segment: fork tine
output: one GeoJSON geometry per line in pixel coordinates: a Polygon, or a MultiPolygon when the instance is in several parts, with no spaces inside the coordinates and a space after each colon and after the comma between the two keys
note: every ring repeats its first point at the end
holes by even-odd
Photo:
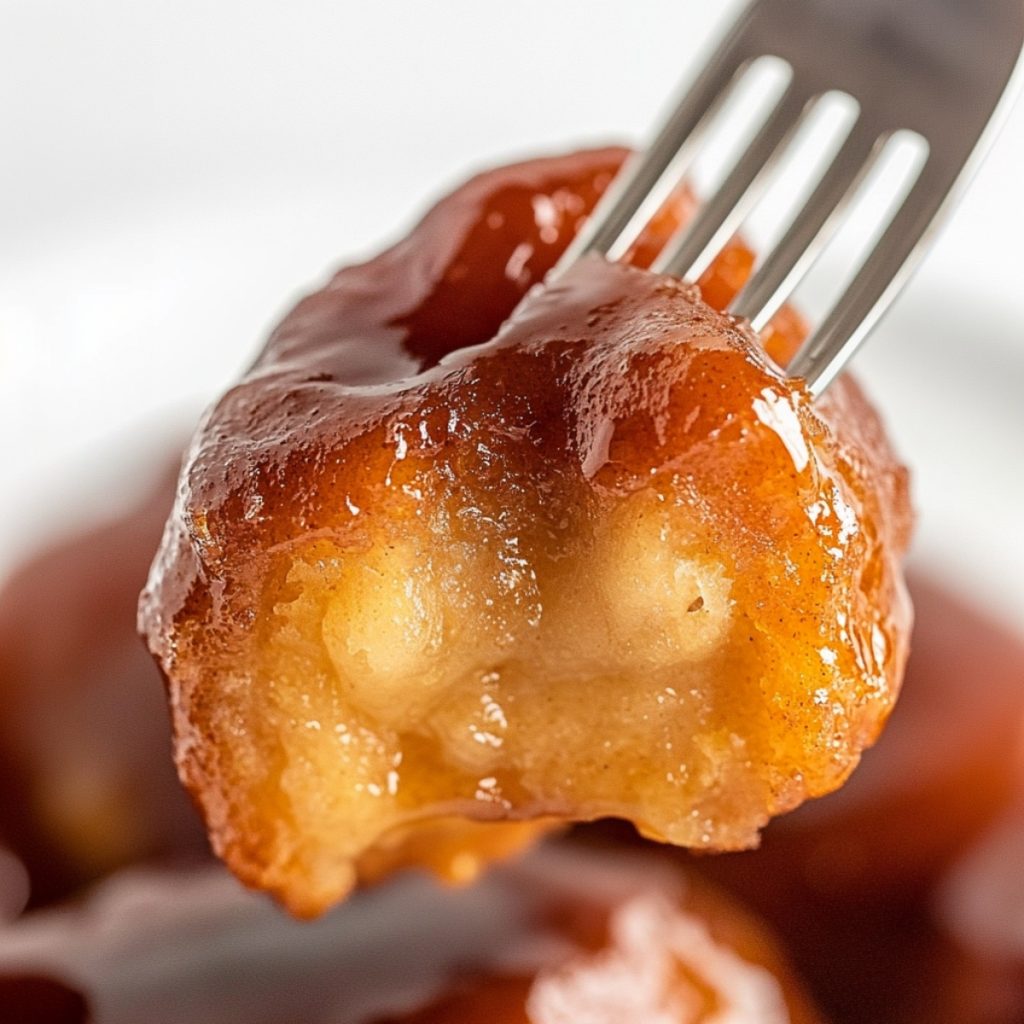
{"type": "Polygon", "coordinates": [[[761,329],[818,258],[889,134],[902,130],[916,134],[930,146],[929,157],[867,259],[787,370],[806,379],[814,395],[823,392],[888,306],[917,261],[924,240],[954,191],[966,182],[1023,78],[1024,10],[1020,0],[855,0],[751,0],[646,153],[629,160],[551,274],[558,277],[586,251],[619,260],[689,171],[700,144],[739,77],[762,58],[781,62],[791,71],[789,85],[715,193],[665,247],[650,269],[694,280],[722,250],[770,182],[810,109],[827,93],[845,94],[859,104],[861,115],[800,210],[729,308],[761,329]],[[866,125],[878,129],[871,138],[866,125]]]}
{"type": "Polygon", "coordinates": [[[878,132],[860,118],[854,125],[819,182],[776,245],[760,254],[760,264],[729,307],[730,313],[749,320],[754,331],[760,331],[772,318],[810,269],[839,226],[848,202],[880,153],[884,139],[880,139],[878,132]]]}
{"type": "Polygon", "coordinates": [[[956,181],[959,166],[945,167],[930,155],[904,201],[869,254],[863,265],[820,325],[790,363],[787,371],[790,376],[804,378],[813,395],[820,395],[843,368],[898,292],[922,254],[923,242],[956,181]]]}
{"type": "Polygon", "coordinates": [[[649,147],[629,158],[559,261],[554,271],[555,277],[586,253],[598,253],[612,259],[620,258],[679,182],[692,159],[704,127],[720,106],[730,84],[740,77],[747,63],[727,59],[730,40],[726,40],[673,111],[649,147]]]}
{"type": "Polygon", "coordinates": [[[808,95],[795,89],[792,81],[780,101],[726,179],[700,209],[692,221],[685,225],[667,245],[652,266],[652,270],[693,280],[702,273],[736,230],[749,208],[767,184],[778,161],[809,106],[808,95]]]}

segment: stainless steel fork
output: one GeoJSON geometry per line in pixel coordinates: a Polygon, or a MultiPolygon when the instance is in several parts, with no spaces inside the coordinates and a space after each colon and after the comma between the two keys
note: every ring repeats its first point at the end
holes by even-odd
{"type": "Polygon", "coordinates": [[[653,269],[695,280],[762,197],[801,122],[821,97],[837,91],[853,98],[860,110],[835,156],[777,242],[767,251],[728,310],[762,328],[803,278],[844,220],[843,212],[887,141],[899,130],[915,131],[928,146],[917,177],[859,269],[787,368],[791,376],[804,378],[813,393],[820,394],[837,375],[898,293],[923,251],[926,238],[968,178],[991,137],[1016,82],[1024,36],[1023,0],[756,0],[742,14],[645,151],[629,160],[553,273],[558,274],[587,252],[621,259],[647,221],[685,177],[726,94],[757,59],[769,55],[785,61],[791,72],[787,86],[723,181],[661,253],[653,269]]]}

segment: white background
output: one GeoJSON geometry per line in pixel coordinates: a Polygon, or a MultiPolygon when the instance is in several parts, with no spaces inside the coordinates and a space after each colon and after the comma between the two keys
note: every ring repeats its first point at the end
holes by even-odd
{"type": "MultiPolygon", "coordinates": [[[[515,157],[608,140],[640,140],[714,31],[738,5],[697,0],[522,0],[501,4],[472,0],[354,3],[347,0],[0,0],[0,519],[0,569],[70,513],[111,511],[125,499],[125,476],[142,486],[153,454],[244,366],[273,320],[338,262],[370,251],[402,230],[430,200],[474,168],[515,157]]],[[[921,520],[915,557],[1010,620],[1024,622],[1024,294],[1022,283],[1024,110],[1018,106],[971,192],[914,282],[858,364],[915,473],[921,520]]]]}

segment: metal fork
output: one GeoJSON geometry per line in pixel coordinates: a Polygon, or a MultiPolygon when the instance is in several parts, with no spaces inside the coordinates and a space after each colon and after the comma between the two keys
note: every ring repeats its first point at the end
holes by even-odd
{"type": "Polygon", "coordinates": [[[725,179],[663,250],[652,269],[693,280],[708,266],[761,198],[796,131],[814,105],[825,93],[844,92],[859,104],[859,113],[834,157],[779,240],[766,253],[728,310],[762,328],[791,294],[843,222],[844,210],[887,141],[899,130],[915,131],[927,142],[927,154],[916,179],[854,276],[791,362],[787,373],[805,379],[813,394],[820,394],[835,378],[899,292],[924,250],[924,242],[967,180],[991,138],[1016,82],[1024,36],[1024,4],[1019,0],[757,0],[743,12],[646,150],[628,161],[554,271],[557,276],[586,252],[621,259],[648,220],[686,176],[726,93],[759,57],[773,56],[787,63],[792,73],[783,93],[725,179]]]}

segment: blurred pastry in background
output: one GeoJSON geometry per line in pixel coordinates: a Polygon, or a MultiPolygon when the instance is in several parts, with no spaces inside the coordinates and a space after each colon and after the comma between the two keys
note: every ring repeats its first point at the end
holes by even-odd
{"type": "Polygon", "coordinates": [[[174,774],[164,685],[135,631],[135,604],[173,499],[177,460],[167,470],[140,505],[115,512],[106,523],[83,530],[74,518],[65,525],[66,537],[30,557],[0,585],[0,844],[24,865],[30,882],[29,900],[32,906],[48,903],[125,864],[172,855],[201,856],[206,846],[197,817],[174,774]]]}
{"type": "Polygon", "coordinates": [[[314,923],[295,923],[259,896],[246,893],[219,867],[159,875],[128,871],[102,885],[82,907],[43,911],[0,930],[0,997],[17,991],[26,1023],[78,1024],[82,1017],[44,1017],[41,1010],[61,998],[68,1014],[87,1004],[94,1024],[138,1024],[153,1018],[169,1024],[509,1024],[560,1024],[595,1021],[677,1024],[823,1024],[768,932],[726,898],[680,868],[642,851],[600,853],[554,844],[512,865],[495,868],[471,887],[446,891],[423,873],[410,874],[369,890],[314,923]]]}
{"type": "MultiPolygon", "coordinates": [[[[946,946],[943,956],[931,962],[929,971],[918,986],[918,998],[901,1024],[929,1021],[938,1024],[1020,1024],[1024,1019],[1024,806],[1024,793],[1017,802],[975,842],[946,874],[934,897],[933,909],[946,946]]],[[[1017,679],[1024,685],[1024,672],[1017,679]]]]}

